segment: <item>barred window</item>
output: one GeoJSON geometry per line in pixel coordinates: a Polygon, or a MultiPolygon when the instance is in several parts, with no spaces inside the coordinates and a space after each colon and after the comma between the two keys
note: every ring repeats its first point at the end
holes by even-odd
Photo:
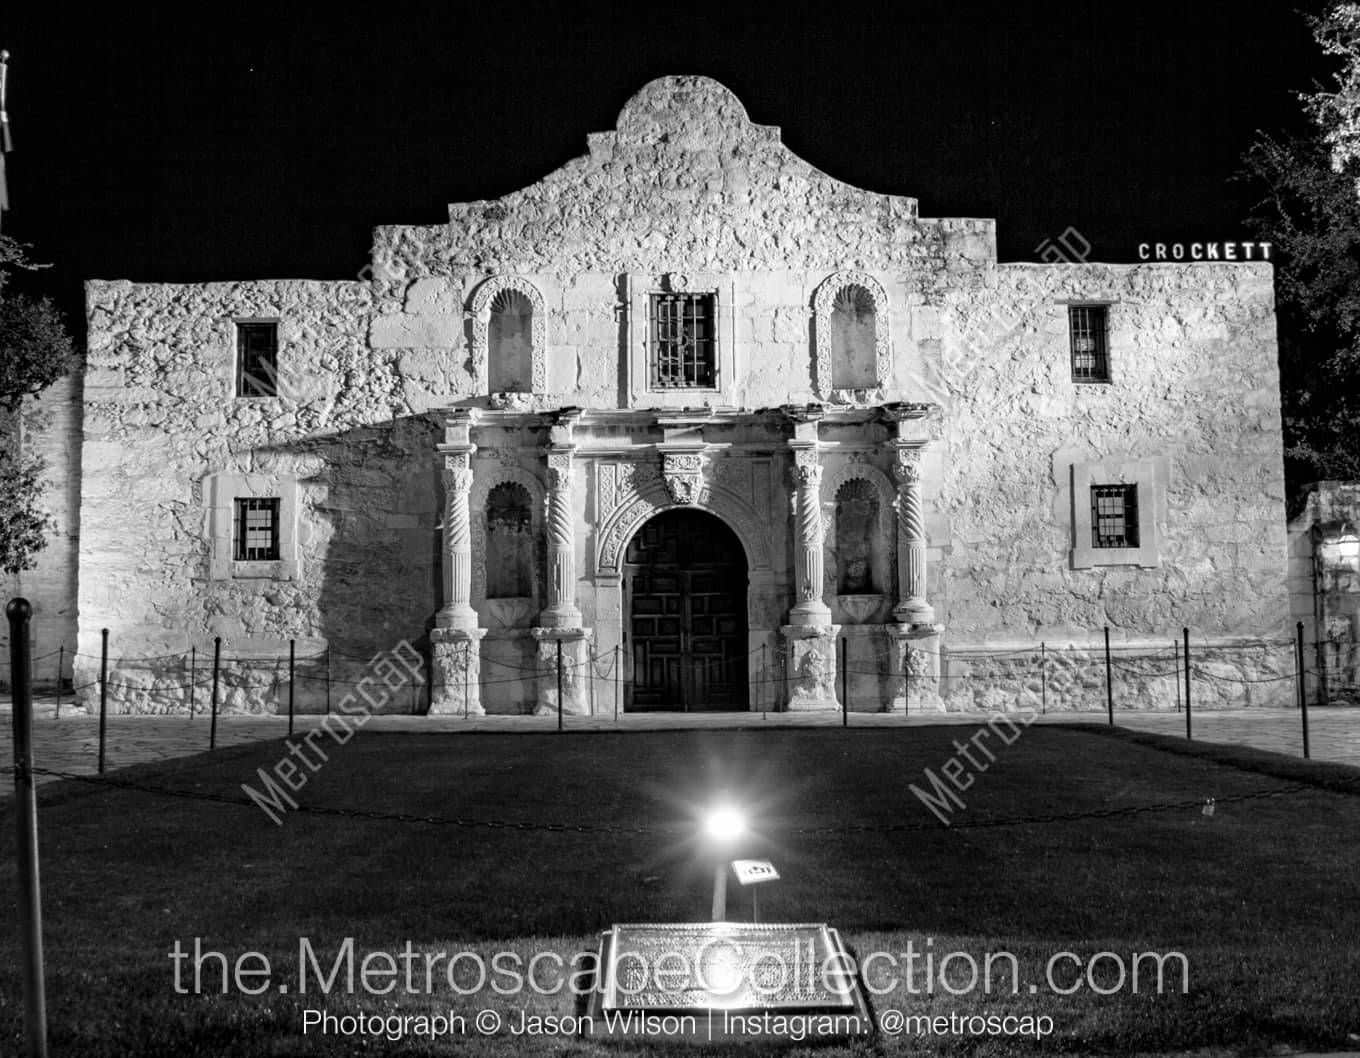
{"type": "Polygon", "coordinates": [[[1096,548],[1139,548],[1137,486],[1132,484],[1091,485],[1092,524],[1092,546],[1096,548]]]}
{"type": "Polygon", "coordinates": [[[1110,382],[1110,375],[1107,342],[1107,318],[1106,307],[1102,305],[1069,306],[1069,325],[1071,345],[1072,379],[1077,382],[1110,382]]]}
{"type": "Polygon", "coordinates": [[[280,498],[235,498],[235,533],[233,557],[237,561],[276,561],[280,559],[280,498]]]}
{"type": "Polygon", "coordinates": [[[237,397],[272,397],[278,395],[277,377],[278,331],[278,322],[237,322],[237,397]]]}
{"type": "Polygon", "coordinates": [[[651,295],[651,384],[653,388],[716,388],[716,326],[715,297],[711,294],[676,293],[651,295]]]}

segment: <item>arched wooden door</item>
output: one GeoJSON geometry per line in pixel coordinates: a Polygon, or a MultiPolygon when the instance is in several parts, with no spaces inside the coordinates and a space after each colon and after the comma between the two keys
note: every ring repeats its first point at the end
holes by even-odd
{"type": "Polygon", "coordinates": [[[735,534],[719,518],[702,511],[689,509],[664,512],[645,522],[630,542],[624,559],[629,648],[633,659],[633,677],[625,706],[627,711],[699,711],[744,710],[748,708],[746,595],[747,569],[744,550],[735,534]]]}

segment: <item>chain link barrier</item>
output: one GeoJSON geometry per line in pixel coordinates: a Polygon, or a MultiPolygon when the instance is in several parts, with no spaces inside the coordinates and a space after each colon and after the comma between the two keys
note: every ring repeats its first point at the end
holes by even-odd
{"type": "MultiPolygon", "coordinates": [[[[1028,683],[1043,682],[1054,704],[1091,689],[1106,665],[1101,645],[1029,646],[998,650],[934,649],[908,641],[909,654],[935,659],[929,674],[902,673],[902,648],[853,649],[851,663],[834,675],[907,682],[913,691],[922,679],[934,681],[939,697],[954,697],[976,680],[987,697],[1010,690],[1024,701],[1040,697],[1028,683]]],[[[208,647],[193,655],[188,651],[142,656],[110,655],[108,688],[115,698],[139,695],[153,705],[150,715],[174,715],[189,711],[189,700],[212,687],[212,651],[208,647]],[[190,656],[196,656],[196,671],[189,673],[190,656]]],[[[1292,658],[1294,640],[1270,638],[1253,643],[1199,644],[1190,664],[1190,679],[1201,684],[1265,688],[1298,680],[1292,658]],[[1257,654],[1266,674],[1252,675],[1248,657],[1257,654]]],[[[384,651],[365,654],[331,648],[295,659],[294,681],[318,696],[322,686],[341,694],[366,685],[366,678],[355,679],[348,663],[372,664],[384,651]]],[[[276,701],[281,712],[287,685],[287,656],[235,657],[225,660],[219,670],[223,687],[276,701]]],[[[1113,649],[1109,657],[1110,668],[1122,684],[1176,679],[1178,686],[1187,675],[1178,648],[1113,649]]],[[[792,678],[784,670],[783,651],[767,644],[726,660],[725,665],[745,664],[746,682],[760,711],[778,710],[779,694],[767,695],[768,690],[788,687],[792,678]],[[751,659],[759,654],[764,660],[757,672],[751,670],[751,659]]],[[[482,653],[477,687],[494,688],[553,677],[557,668],[553,662],[527,666],[482,653]]],[[[591,686],[627,675],[614,671],[624,658],[612,648],[561,662],[564,677],[590,680],[591,686]]],[[[1344,689],[1337,666],[1316,663],[1331,641],[1306,642],[1303,674],[1313,686],[1344,689]]],[[[63,648],[33,657],[36,663],[62,656],[64,668],[79,661],[99,663],[100,656],[63,648]]],[[[100,689],[97,677],[61,687],[61,694],[82,695],[100,689]]],[[[828,678],[836,663],[814,659],[812,677],[828,678]]],[[[423,673],[411,681],[417,690],[429,687],[431,662],[426,656],[423,673]]],[[[211,711],[210,701],[195,701],[194,713],[211,711]]],[[[316,700],[304,711],[316,712],[316,700]]],[[[239,700],[229,711],[240,712],[239,700]]]]}

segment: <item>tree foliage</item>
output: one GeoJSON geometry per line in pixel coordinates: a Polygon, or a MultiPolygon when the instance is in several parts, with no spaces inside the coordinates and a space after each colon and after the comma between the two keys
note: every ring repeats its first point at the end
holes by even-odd
{"type": "Polygon", "coordinates": [[[41,507],[41,486],[39,478],[42,467],[38,460],[7,445],[0,452],[0,568],[9,574],[16,574],[35,565],[34,556],[46,545],[46,537],[54,527],[53,519],[41,507]]]}
{"type": "Polygon", "coordinates": [[[1259,184],[1265,192],[1248,221],[1256,235],[1275,249],[1286,466],[1291,493],[1297,497],[1304,485],[1318,479],[1360,479],[1360,304],[1360,2],[1334,3],[1310,24],[1323,53],[1341,62],[1332,89],[1299,94],[1308,127],[1306,133],[1282,137],[1260,134],[1244,157],[1245,177],[1259,184]]]}
{"type": "Polygon", "coordinates": [[[16,414],[24,397],[32,397],[69,372],[75,359],[72,343],[60,313],[49,299],[31,297],[21,294],[8,293],[0,296],[0,408],[16,414]]]}
{"type": "Polygon", "coordinates": [[[41,550],[54,526],[52,518],[41,508],[41,462],[24,444],[27,411],[22,404],[72,369],[76,359],[71,338],[58,311],[47,298],[35,298],[5,290],[8,268],[41,268],[27,257],[25,245],[0,234],[0,568],[11,575],[34,566],[36,553],[41,550]]]}

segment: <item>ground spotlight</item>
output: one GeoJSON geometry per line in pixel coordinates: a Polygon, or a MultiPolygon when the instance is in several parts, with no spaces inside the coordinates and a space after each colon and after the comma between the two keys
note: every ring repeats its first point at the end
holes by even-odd
{"type": "Polygon", "coordinates": [[[737,809],[729,805],[720,805],[711,810],[705,818],[705,832],[712,841],[726,843],[737,839],[745,833],[746,823],[744,815],[737,809]]]}

